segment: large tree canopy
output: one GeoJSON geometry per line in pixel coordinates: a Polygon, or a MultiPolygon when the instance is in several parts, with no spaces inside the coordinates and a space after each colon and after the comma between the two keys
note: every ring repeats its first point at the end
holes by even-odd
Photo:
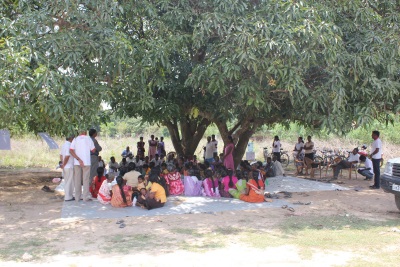
{"type": "Polygon", "coordinates": [[[125,85],[115,89],[120,94],[113,102],[113,107],[124,115],[133,116],[139,115],[149,121],[162,123],[169,128],[176,148],[183,153],[192,154],[208,123],[216,123],[224,140],[232,133],[237,139],[237,160],[241,157],[252,133],[262,124],[295,121],[313,128],[325,127],[332,131],[342,133],[357,125],[368,123],[374,118],[384,117],[389,112],[397,112],[399,91],[398,4],[394,1],[344,1],[333,3],[329,1],[247,1],[216,1],[150,1],[144,5],[139,17],[144,23],[130,32],[139,32],[132,38],[139,50],[135,57],[132,75],[126,76],[124,80],[125,85]],[[233,128],[228,129],[227,121],[236,121],[233,128]]]}
{"type": "Polygon", "coordinates": [[[316,1],[294,1],[272,0],[241,1],[233,0],[88,1],[43,4],[39,1],[4,1],[15,5],[3,4],[0,11],[3,16],[0,49],[1,96],[1,117],[11,118],[0,126],[16,122],[27,123],[30,130],[65,130],[64,123],[71,120],[73,125],[95,122],[102,101],[109,103],[114,111],[121,116],[140,116],[148,122],[159,123],[168,127],[176,150],[181,154],[193,154],[208,125],[215,122],[224,140],[231,134],[237,139],[236,161],[242,156],[250,136],[260,125],[295,121],[311,128],[325,128],[338,133],[346,132],[352,127],[368,123],[375,118],[384,119],[388,113],[396,113],[399,109],[400,38],[399,34],[400,3],[394,0],[316,1]],[[234,122],[230,129],[227,122],[234,122]]]}

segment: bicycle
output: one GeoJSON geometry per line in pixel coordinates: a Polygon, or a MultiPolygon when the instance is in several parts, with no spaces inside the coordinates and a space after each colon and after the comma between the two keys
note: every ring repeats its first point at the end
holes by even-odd
{"type": "MultiPolygon", "coordinates": [[[[280,150],[281,163],[283,167],[287,167],[289,165],[290,161],[289,155],[288,155],[287,151],[283,151],[282,147],[280,150]]],[[[267,160],[267,158],[270,157],[272,158],[274,154],[273,153],[269,153],[268,148],[269,147],[264,147],[263,150],[263,155],[266,162],[267,160]]]]}

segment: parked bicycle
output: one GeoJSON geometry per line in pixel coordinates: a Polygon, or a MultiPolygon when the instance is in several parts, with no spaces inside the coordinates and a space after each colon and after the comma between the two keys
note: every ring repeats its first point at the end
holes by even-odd
{"type": "MultiPolygon", "coordinates": [[[[280,152],[281,163],[283,167],[287,167],[289,165],[290,161],[289,155],[288,155],[287,151],[284,151],[281,147],[280,152]]],[[[267,161],[267,157],[269,157],[273,158],[273,153],[271,153],[268,151],[268,147],[264,147],[263,150],[263,154],[265,161],[267,161]]]]}

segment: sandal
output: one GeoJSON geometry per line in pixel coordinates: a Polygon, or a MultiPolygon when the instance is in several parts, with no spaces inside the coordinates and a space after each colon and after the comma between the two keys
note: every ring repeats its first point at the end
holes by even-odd
{"type": "Polygon", "coordinates": [[[119,220],[115,223],[118,224],[123,224],[124,222],[124,220],[119,220]]]}
{"type": "Polygon", "coordinates": [[[43,186],[41,190],[45,192],[54,192],[54,191],[50,189],[46,184],[45,186],[43,186]]]}
{"type": "Polygon", "coordinates": [[[294,208],[290,207],[287,209],[292,212],[295,212],[294,208]]]}
{"type": "Polygon", "coordinates": [[[284,205],[280,208],[285,209],[289,207],[286,205],[284,205]]]}
{"type": "Polygon", "coordinates": [[[122,222],[119,226],[119,228],[125,228],[126,225],[123,223],[122,222]]]}

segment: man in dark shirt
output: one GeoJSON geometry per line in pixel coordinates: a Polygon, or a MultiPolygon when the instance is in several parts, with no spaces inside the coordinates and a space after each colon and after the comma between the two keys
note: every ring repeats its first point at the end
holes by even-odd
{"type": "Polygon", "coordinates": [[[96,139],[97,135],[97,131],[94,129],[90,129],[89,131],[89,135],[93,142],[95,146],[95,151],[91,151],[91,161],[90,178],[89,176],[90,184],[91,184],[93,179],[97,174],[97,168],[99,167],[99,163],[98,159],[99,153],[102,149],[102,147],[101,147],[96,139]]]}

